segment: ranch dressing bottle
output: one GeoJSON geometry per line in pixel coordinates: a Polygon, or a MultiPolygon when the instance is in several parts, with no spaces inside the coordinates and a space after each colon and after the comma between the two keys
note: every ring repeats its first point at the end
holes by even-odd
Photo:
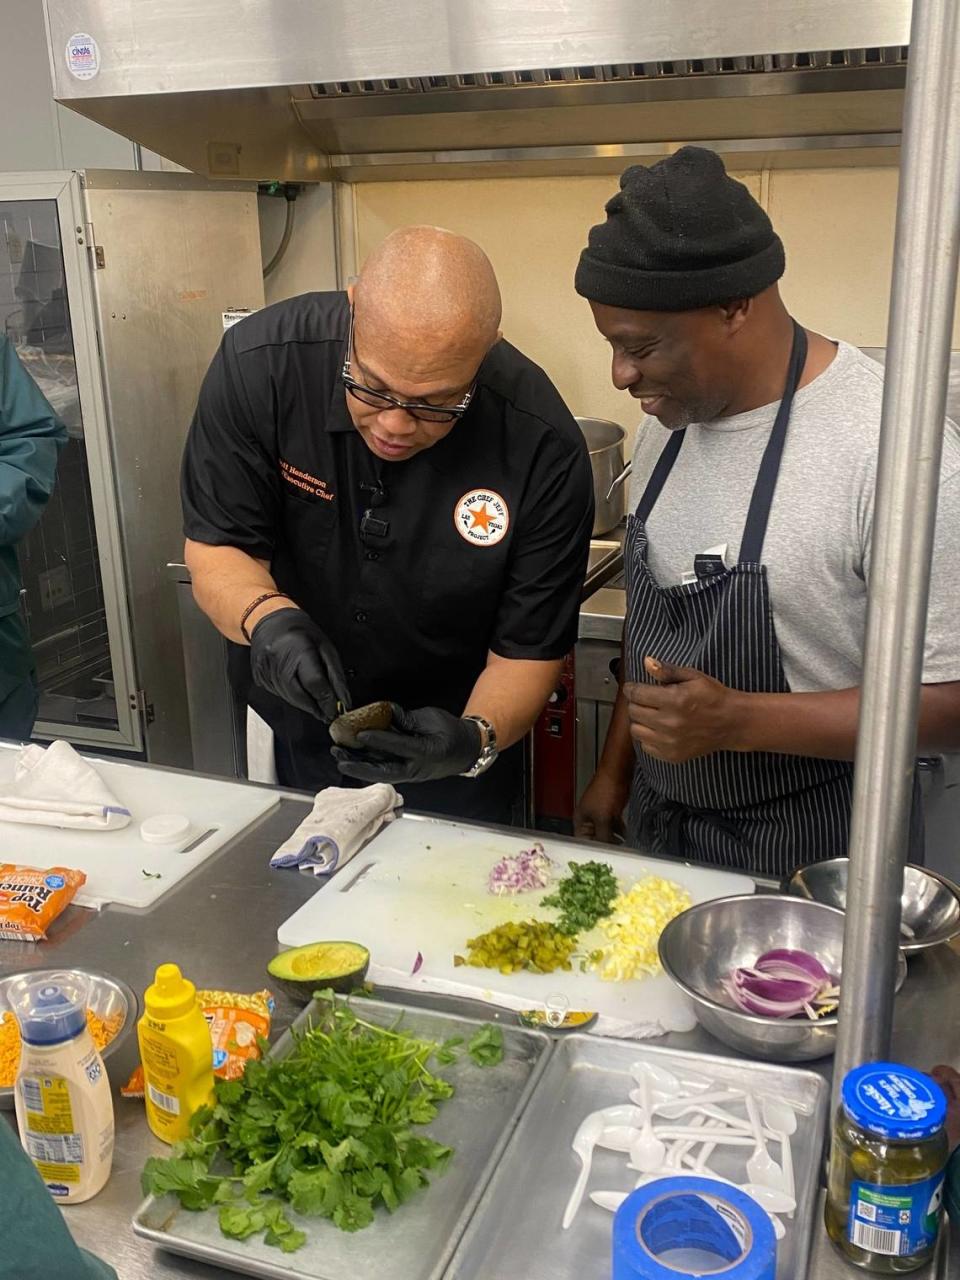
{"type": "Polygon", "coordinates": [[[114,1117],[111,1092],[102,1060],[88,1028],[86,1016],[87,986],[75,974],[54,972],[39,978],[25,978],[10,992],[9,999],[20,1028],[22,1048],[15,1088],[15,1107],[22,1144],[52,1195],[61,1203],[79,1203],[94,1197],[102,1188],[110,1175],[114,1143],[114,1117]]]}

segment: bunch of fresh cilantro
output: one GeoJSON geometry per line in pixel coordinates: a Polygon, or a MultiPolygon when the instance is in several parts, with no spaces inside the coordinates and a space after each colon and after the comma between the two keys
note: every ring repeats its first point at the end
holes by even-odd
{"type": "MultiPolygon", "coordinates": [[[[440,1044],[367,1023],[329,993],[322,993],[320,1020],[298,1036],[293,1052],[282,1060],[249,1061],[241,1081],[216,1081],[214,1105],[200,1110],[192,1119],[191,1138],[177,1146],[171,1159],[149,1158],[141,1178],[145,1194],[175,1193],[184,1207],[195,1211],[218,1205],[221,1232],[239,1240],[264,1232],[265,1242],[291,1253],[307,1239],[287,1217],[286,1205],[304,1215],[328,1218],[340,1229],[354,1232],[372,1223],[378,1203],[392,1212],[429,1181],[428,1172],[442,1171],[453,1150],[412,1131],[435,1118],[439,1103],[453,1095],[453,1086],[427,1068],[430,1061],[441,1067],[455,1061],[463,1041],[459,1036],[440,1044]]],[[[471,1040],[466,1049],[477,1066],[495,1066],[503,1057],[502,1032],[486,1025],[471,1040]]]]}

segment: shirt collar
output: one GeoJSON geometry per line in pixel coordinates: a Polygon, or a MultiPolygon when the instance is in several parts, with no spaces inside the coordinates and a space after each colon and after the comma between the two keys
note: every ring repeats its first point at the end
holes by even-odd
{"type": "Polygon", "coordinates": [[[346,401],[346,392],[338,373],[324,425],[327,432],[344,433],[356,430],[349,412],[346,401]]]}

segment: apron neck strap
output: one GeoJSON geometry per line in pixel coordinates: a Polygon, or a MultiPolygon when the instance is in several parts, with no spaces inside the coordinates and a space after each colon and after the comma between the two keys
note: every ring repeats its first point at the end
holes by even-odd
{"type": "Polygon", "coordinates": [[[793,320],[793,342],[785,388],[757,476],[746,521],[739,558],[740,565],[760,563],[769,516],[778,478],[793,401],[803,372],[807,353],[807,337],[804,329],[793,320]]]}
{"type": "MultiPolygon", "coordinates": [[[[740,564],[759,563],[780,467],[793,400],[806,362],[807,342],[805,330],[793,320],[793,341],[785,388],[757,476],[746,521],[739,559],[740,564]]],[[[645,525],[671,472],[684,440],[686,429],[672,431],[649,479],[635,513],[637,521],[645,525]]]]}
{"type": "Polygon", "coordinates": [[[645,525],[653,508],[672,469],[684,440],[686,428],[672,432],[648,481],[635,513],[636,518],[640,523],[645,525]]]}

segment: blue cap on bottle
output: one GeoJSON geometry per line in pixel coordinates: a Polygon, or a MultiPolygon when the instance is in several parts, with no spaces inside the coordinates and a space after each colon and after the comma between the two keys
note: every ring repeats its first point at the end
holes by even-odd
{"type": "Polygon", "coordinates": [[[86,1013],[82,1004],[69,996],[59,984],[46,981],[31,986],[17,1013],[22,1038],[24,1042],[35,1045],[53,1045],[73,1039],[86,1028],[86,1013]]]}
{"type": "Polygon", "coordinates": [[[894,1063],[876,1062],[864,1065],[849,1072],[844,1079],[841,1094],[842,1105],[849,1118],[866,1131],[879,1137],[896,1141],[923,1140],[936,1134],[945,1124],[947,1104],[943,1091],[934,1080],[920,1071],[894,1063]]]}

